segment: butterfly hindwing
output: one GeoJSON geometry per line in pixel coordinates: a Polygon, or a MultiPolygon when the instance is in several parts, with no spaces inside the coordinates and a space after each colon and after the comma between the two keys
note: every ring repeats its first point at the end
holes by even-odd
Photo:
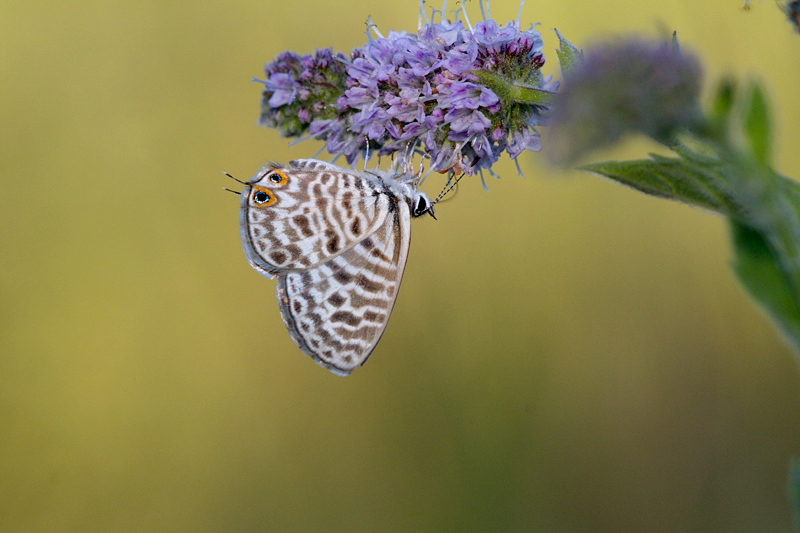
{"type": "Polygon", "coordinates": [[[385,329],[394,305],[403,273],[408,252],[410,235],[410,214],[406,203],[391,204],[387,197],[381,196],[380,206],[388,211],[384,222],[378,229],[347,250],[310,269],[280,274],[278,279],[277,295],[282,317],[290,335],[303,352],[310,356],[319,364],[338,374],[345,375],[364,363],[374,349],[385,329]]]}

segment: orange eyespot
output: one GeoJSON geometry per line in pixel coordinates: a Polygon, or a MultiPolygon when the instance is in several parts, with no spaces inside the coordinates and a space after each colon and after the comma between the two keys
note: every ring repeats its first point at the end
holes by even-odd
{"type": "Polygon", "coordinates": [[[251,196],[251,200],[254,205],[261,206],[270,206],[276,203],[277,199],[275,195],[270,191],[266,189],[254,187],[251,196]]]}
{"type": "Polygon", "coordinates": [[[278,170],[271,170],[267,175],[267,179],[270,184],[279,185],[285,185],[288,181],[288,179],[284,173],[278,170]]]}

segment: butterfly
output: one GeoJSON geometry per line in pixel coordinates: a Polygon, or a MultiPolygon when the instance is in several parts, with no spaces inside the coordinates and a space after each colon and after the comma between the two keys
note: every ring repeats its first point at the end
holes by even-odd
{"type": "Polygon", "coordinates": [[[410,240],[410,220],[427,213],[434,217],[433,204],[425,193],[416,189],[416,178],[387,171],[358,172],[313,159],[293,160],[286,166],[270,163],[246,183],[240,194],[240,233],[245,256],[252,267],[268,278],[277,277],[277,298],[284,325],[301,351],[335,374],[346,375],[365,363],[383,334],[395,303],[406,263],[410,240]]]}

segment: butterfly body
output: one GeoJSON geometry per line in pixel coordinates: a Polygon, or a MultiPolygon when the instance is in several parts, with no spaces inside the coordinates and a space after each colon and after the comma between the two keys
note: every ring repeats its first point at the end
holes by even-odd
{"type": "Polygon", "coordinates": [[[252,267],[269,278],[277,277],[277,296],[282,319],[294,342],[318,363],[336,374],[346,375],[364,363],[374,349],[387,325],[404,271],[410,240],[410,218],[432,211],[430,200],[410,182],[389,173],[360,173],[317,160],[295,160],[285,166],[271,165],[263,169],[244,185],[240,202],[240,231],[245,254],[252,267]]]}

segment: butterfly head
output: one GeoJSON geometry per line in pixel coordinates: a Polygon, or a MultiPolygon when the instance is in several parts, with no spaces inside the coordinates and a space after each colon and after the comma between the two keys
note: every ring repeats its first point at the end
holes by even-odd
{"type": "Polygon", "coordinates": [[[424,192],[416,191],[412,199],[412,217],[419,217],[426,213],[430,214],[433,218],[438,220],[435,216],[432,203],[424,192]]]}

